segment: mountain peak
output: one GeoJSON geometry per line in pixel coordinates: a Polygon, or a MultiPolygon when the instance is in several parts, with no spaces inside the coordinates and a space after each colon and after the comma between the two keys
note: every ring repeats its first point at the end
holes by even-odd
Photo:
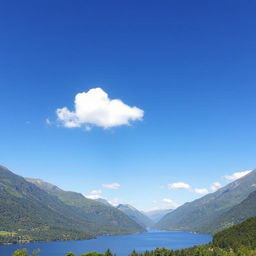
{"type": "Polygon", "coordinates": [[[119,204],[117,207],[117,209],[121,211],[127,215],[129,217],[142,226],[146,228],[150,227],[153,225],[153,221],[147,216],[141,212],[131,205],[129,204],[119,204]]]}
{"type": "Polygon", "coordinates": [[[56,190],[63,191],[60,188],[55,185],[52,184],[45,181],[41,179],[35,178],[25,178],[27,181],[36,185],[43,189],[48,191],[51,190],[56,190]]]}

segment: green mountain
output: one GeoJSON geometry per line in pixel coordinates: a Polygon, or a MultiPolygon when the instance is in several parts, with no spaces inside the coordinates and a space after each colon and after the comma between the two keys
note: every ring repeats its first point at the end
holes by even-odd
{"type": "Polygon", "coordinates": [[[49,190],[53,190],[57,191],[55,195],[44,190],[32,183],[25,180],[23,177],[16,175],[3,166],[0,166],[0,243],[11,242],[20,242],[44,240],[58,240],[81,239],[86,239],[94,237],[99,234],[109,234],[130,233],[144,231],[144,229],[125,215],[114,208],[85,198],[81,195],[77,193],[63,191],[54,186],[47,185],[49,190]]]}
{"type": "Polygon", "coordinates": [[[252,217],[245,221],[230,228],[226,229],[221,232],[217,233],[213,238],[213,244],[216,246],[223,248],[231,248],[235,250],[240,247],[244,246],[250,249],[256,249],[256,217],[252,217]]]}
{"type": "Polygon", "coordinates": [[[121,211],[140,225],[144,227],[144,228],[148,228],[152,226],[153,225],[153,221],[148,217],[132,206],[128,204],[119,204],[117,207],[117,209],[121,211]]]}
{"type": "Polygon", "coordinates": [[[165,217],[164,216],[174,210],[170,209],[158,209],[160,210],[155,210],[144,212],[143,213],[147,216],[155,223],[159,222],[161,218],[165,217]]]}
{"type": "Polygon", "coordinates": [[[209,231],[209,225],[217,218],[228,211],[235,206],[241,203],[251,193],[255,190],[256,178],[256,169],[247,175],[233,182],[213,193],[207,195],[190,203],[186,203],[170,213],[165,216],[156,224],[156,228],[162,229],[173,230],[188,230],[192,231],[208,233],[209,231]]]}
{"type": "Polygon", "coordinates": [[[251,217],[252,217],[256,216],[256,191],[254,191],[243,201],[239,204],[235,206],[211,222],[206,227],[209,232],[214,233],[232,226],[236,224],[240,223],[251,217]]]}
{"type": "Polygon", "coordinates": [[[92,230],[98,234],[108,234],[127,233],[131,233],[135,232],[144,231],[144,229],[121,212],[114,207],[105,205],[106,204],[89,199],[85,198],[82,194],[74,192],[66,191],[61,189],[56,186],[38,179],[26,179],[30,182],[34,184],[46,192],[50,195],[56,197],[66,205],[68,206],[75,207],[78,214],[84,218],[87,222],[88,228],[91,227],[92,230]]]}

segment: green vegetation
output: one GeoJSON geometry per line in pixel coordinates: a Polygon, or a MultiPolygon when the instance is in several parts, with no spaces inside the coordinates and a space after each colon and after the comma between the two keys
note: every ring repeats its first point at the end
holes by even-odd
{"type": "MultiPolygon", "coordinates": [[[[220,248],[207,245],[203,246],[199,246],[191,248],[178,250],[171,250],[163,248],[158,248],[152,251],[147,251],[143,253],[138,253],[134,251],[128,256],[254,256],[256,255],[256,251],[245,247],[242,247],[236,250],[237,251],[228,250],[220,248]]],[[[115,254],[111,253],[108,249],[108,251],[104,253],[94,252],[88,252],[81,255],[79,256],[115,256],[115,254]]],[[[67,252],[65,256],[78,256],[71,252],[67,252]]],[[[27,254],[22,253],[24,254],[15,254],[12,256],[30,256],[27,254]]]]}
{"type": "Polygon", "coordinates": [[[74,192],[69,191],[65,191],[61,189],[56,186],[38,179],[26,179],[30,182],[34,184],[46,192],[50,195],[58,198],[64,204],[69,207],[75,208],[77,214],[86,220],[87,229],[97,234],[125,234],[145,231],[143,227],[133,221],[123,213],[117,209],[113,207],[97,201],[85,198],[82,194],[74,192]]]}
{"type": "Polygon", "coordinates": [[[241,247],[246,247],[253,250],[256,250],[256,217],[253,217],[241,223],[218,233],[214,236],[213,241],[214,245],[218,246],[222,248],[227,248],[227,249],[231,248],[235,250],[236,250],[241,247]]]}
{"type": "Polygon", "coordinates": [[[217,232],[230,227],[234,225],[242,222],[251,217],[252,217],[256,216],[256,191],[254,191],[243,201],[239,204],[235,206],[217,218],[206,227],[209,232],[217,232]]]}
{"type": "Polygon", "coordinates": [[[0,236],[14,236],[18,234],[14,232],[0,231],[0,236]]]}
{"type": "MultiPolygon", "coordinates": [[[[204,233],[214,233],[226,227],[223,224],[216,226],[215,220],[221,216],[226,213],[234,207],[238,205],[249,196],[249,194],[255,191],[256,177],[256,169],[249,174],[233,182],[213,193],[208,194],[205,196],[192,202],[183,205],[165,216],[157,223],[155,227],[159,229],[174,230],[187,230],[199,232],[204,233]]],[[[232,225],[233,224],[231,220],[228,220],[228,223],[232,225]]]]}
{"type": "Polygon", "coordinates": [[[55,194],[42,189],[38,186],[13,173],[4,167],[0,166],[0,243],[11,243],[37,241],[74,240],[93,238],[100,234],[125,234],[144,231],[144,229],[124,214],[113,207],[107,206],[101,203],[84,198],[81,194],[63,191],[55,187],[57,192],[55,194]]]}
{"type": "Polygon", "coordinates": [[[35,256],[39,254],[40,252],[40,250],[39,249],[33,250],[32,254],[29,254],[26,249],[22,249],[20,250],[16,250],[13,255],[14,256],[35,256]]]}

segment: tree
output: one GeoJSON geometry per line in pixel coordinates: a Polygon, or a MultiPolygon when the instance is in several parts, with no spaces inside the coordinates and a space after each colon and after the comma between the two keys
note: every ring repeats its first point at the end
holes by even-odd
{"type": "Polygon", "coordinates": [[[27,252],[27,249],[19,249],[21,250],[16,250],[13,254],[13,256],[29,256],[27,252]]]}
{"type": "Polygon", "coordinates": [[[74,256],[76,255],[71,252],[67,252],[66,255],[67,256],[74,256]]]}
{"type": "MultiPolygon", "coordinates": [[[[24,248],[22,249],[16,250],[13,254],[13,256],[30,256],[27,251],[28,250],[24,248]]],[[[40,253],[40,249],[36,249],[32,252],[31,256],[35,256],[39,254],[40,253]]]]}
{"type": "Polygon", "coordinates": [[[105,256],[113,256],[112,251],[111,253],[110,249],[107,249],[106,253],[105,251],[105,256]]]}

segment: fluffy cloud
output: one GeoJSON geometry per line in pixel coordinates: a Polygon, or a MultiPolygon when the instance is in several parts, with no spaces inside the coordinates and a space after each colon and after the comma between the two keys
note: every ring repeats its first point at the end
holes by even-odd
{"type": "Polygon", "coordinates": [[[252,170],[245,170],[247,171],[237,172],[236,172],[230,175],[225,176],[226,179],[232,181],[240,178],[250,173],[252,170]]]}
{"type": "Polygon", "coordinates": [[[194,192],[201,195],[205,195],[205,194],[209,193],[208,189],[204,188],[196,188],[195,187],[194,192]]]}
{"type": "Polygon", "coordinates": [[[168,188],[171,189],[185,189],[189,190],[190,189],[190,185],[186,183],[181,182],[177,182],[177,183],[168,184],[168,188]]]}
{"type": "Polygon", "coordinates": [[[173,209],[178,207],[179,206],[181,205],[169,198],[163,198],[162,201],[163,202],[169,206],[166,208],[172,208],[173,209]]]}
{"type": "Polygon", "coordinates": [[[85,195],[85,197],[91,199],[95,200],[96,199],[103,198],[102,193],[102,191],[100,190],[93,190],[87,195],[85,195]]]}
{"type": "Polygon", "coordinates": [[[56,111],[57,116],[60,123],[65,127],[69,128],[78,127],[82,127],[88,130],[94,125],[99,127],[108,128],[124,125],[129,125],[131,121],[142,120],[144,113],[144,111],[136,107],[132,107],[126,104],[119,99],[110,99],[107,93],[100,88],[91,89],[87,92],[78,93],[75,97],[74,107],[74,111],[70,111],[67,107],[59,108],[56,111]]]}
{"type": "Polygon", "coordinates": [[[214,192],[221,188],[223,186],[218,182],[214,182],[213,184],[212,182],[211,189],[213,192],[214,192]]]}
{"type": "Polygon", "coordinates": [[[119,189],[121,185],[118,183],[113,183],[109,184],[102,184],[103,189],[104,188],[111,189],[119,189]]]}

